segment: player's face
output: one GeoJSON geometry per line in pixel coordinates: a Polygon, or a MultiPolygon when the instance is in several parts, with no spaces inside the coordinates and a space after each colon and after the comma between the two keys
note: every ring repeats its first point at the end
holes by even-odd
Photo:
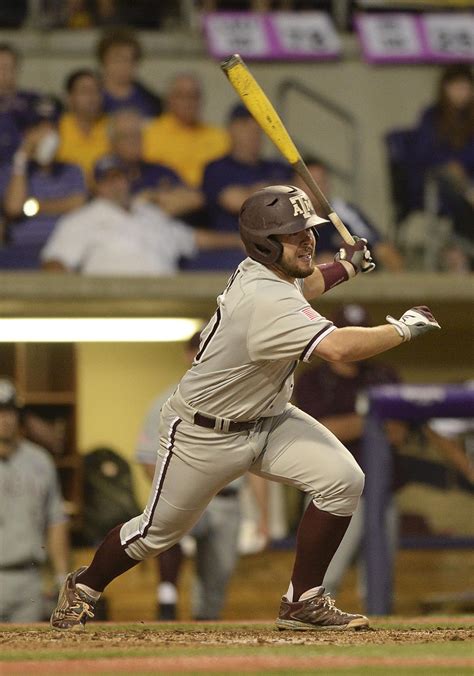
{"type": "Polygon", "coordinates": [[[261,154],[262,138],[260,127],[253,118],[249,117],[235,119],[229,126],[229,131],[231,138],[233,153],[237,158],[241,158],[250,162],[257,162],[261,154]]]}
{"type": "Polygon", "coordinates": [[[140,160],[142,155],[142,137],[141,120],[136,116],[123,114],[117,119],[113,133],[112,142],[113,150],[117,156],[126,162],[136,162],[140,160]]]}
{"type": "Polygon", "coordinates": [[[297,278],[302,279],[307,277],[313,273],[315,268],[314,260],[315,246],[315,238],[311,228],[292,234],[278,236],[283,246],[283,251],[282,256],[278,264],[280,269],[290,278],[297,278]]]}
{"type": "Polygon", "coordinates": [[[73,88],[68,97],[69,106],[72,112],[81,117],[93,120],[100,115],[102,107],[102,96],[98,80],[88,75],[85,75],[76,80],[73,88]]]}
{"type": "Polygon", "coordinates": [[[112,81],[122,84],[128,84],[132,82],[135,76],[137,61],[134,48],[130,45],[119,45],[117,44],[109,48],[104,56],[103,67],[106,74],[112,81]]]}
{"type": "Polygon", "coordinates": [[[16,60],[13,55],[6,51],[0,51],[0,94],[7,94],[14,90],[16,86],[16,60]]]}
{"type": "Polygon", "coordinates": [[[168,94],[168,99],[167,104],[169,110],[184,124],[189,125],[193,125],[199,122],[201,102],[201,91],[198,83],[193,77],[187,76],[181,76],[176,79],[168,94]]]}
{"type": "Polygon", "coordinates": [[[16,438],[18,433],[18,415],[15,409],[8,408],[0,408],[0,456],[9,451],[9,448],[16,438]]]}
{"type": "Polygon", "coordinates": [[[473,96],[473,87],[469,80],[463,78],[459,78],[447,83],[445,87],[445,95],[448,100],[455,108],[460,109],[466,108],[472,100],[473,96]]]}
{"type": "Polygon", "coordinates": [[[113,202],[126,209],[128,207],[130,200],[130,186],[128,178],[121,171],[109,171],[107,175],[100,180],[96,185],[96,191],[97,195],[113,202]]]}

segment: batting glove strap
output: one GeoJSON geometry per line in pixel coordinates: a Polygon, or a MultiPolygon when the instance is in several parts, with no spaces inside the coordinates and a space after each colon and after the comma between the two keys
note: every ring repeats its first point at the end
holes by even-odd
{"type": "Polygon", "coordinates": [[[396,319],[389,315],[386,316],[387,322],[393,325],[402,338],[404,342],[408,341],[422,334],[432,330],[441,328],[437,321],[427,306],[417,306],[405,312],[400,319],[396,319]]]}
{"type": "Polygon", "coordinates": [[[368,244],[367,239],[354,236],[355,244],[353,245],[346,244],[340,248],[338,252],[335,256],[335,261],[342,262],[352,265],[354,271],[352,276],[355,276],[359,272],[367,273],[373,271],[375,268],[375,264],[371,256],[371,252],[368,248],[368,244]]]}

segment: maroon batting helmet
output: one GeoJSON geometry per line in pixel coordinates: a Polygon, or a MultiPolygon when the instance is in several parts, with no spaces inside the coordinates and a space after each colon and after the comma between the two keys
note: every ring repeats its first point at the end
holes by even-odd
{"type": "Polygon", "coordinates": [[[311,202],[305,192],[293,186],[277,185],[267,187],[256,192],[245,201],[240,209],[239,220],[240,234],[247,253],[252,259],[265,264],[272,264],[278,261],[282,253],[283,247],[274,235],[296,233],[309,228],[313,229],[316,239],[319,235],[314,227],[327,221],[317,215],[311,202]]]}

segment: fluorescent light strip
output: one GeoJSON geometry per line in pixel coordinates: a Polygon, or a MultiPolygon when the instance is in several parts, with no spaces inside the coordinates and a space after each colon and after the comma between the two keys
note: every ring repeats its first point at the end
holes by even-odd
{"type": "Polygon", "coordinates": [[[202,320],[195,318],[89,318],[0,318],[0,342],[152,342],[174,342],[188,340],[202,325],[202,320]]]}

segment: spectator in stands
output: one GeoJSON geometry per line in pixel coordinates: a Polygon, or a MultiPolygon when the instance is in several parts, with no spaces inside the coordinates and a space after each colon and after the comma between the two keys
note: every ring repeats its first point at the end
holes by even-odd
{"type": "Polygon", "coordinates": [[[0,382],[0,594],[0,622],[37,622],[43,620],[43,580],[42,569],[48,554],[54,573],[58,588],[63,582],[69,566],[69,551],[67,518],[64,512],[56,469],[49,453],[39,446],[23,438],[20,429],[20,408],[15,389],[10,380],[2,378],[0,382]]]}
{"type": "Polygon", "coordinates": [[[0,27],[3,29],[15,29],[20,28],[27,16],[29,7],[28,0],[2,0],[0,7],[0,27]]]}
{"type": "Polygon", "coordinates": [[[229,150],[230,142],[227,130],[204,123],[201,119],[201,108],[202,94],[200,82],[191,74],[180,74],[173,78],[166,93],[166,112],[151,122],[145,130],[144,143],[144,156],[147,161],[162,163],[174,169],[184,182],[193,187],[200,187],[205,166],[211,161],[223,155],[229,150]]]}
{"type": "Polygon", "coordinates": [[[103,103],[105,112],[110,113],[122,108],[136,108],[144,116],[150,118],[161,114],[162,107],[160,98],[141,83],[137,78],[137,69],[143,53],[139,41],[129,29],[117,28],[105,34],[101,39],[97,47],[97,57],[101,66],[103,89],[103,103]]]}
{"type": "MultiPolygon", "coordinates": [[[[297,381],[294,395],[296,404],[328,428],[350,451],[361,465],[361,444],[364,425],[364,415],[360,412],[357,404],[358,397],[363,390],[370,386],[400,382],[394,369],[377,361],[369,361],[346,363],[325,362],[306,370],[297,381]]],[[[331,594],[335,594],[346,571],[359,551],[363,535],[363,498],[362,498],[343,539],[327,571],[323,584],[326,590],[331,594]]],[[[370,326],[370,318],[367,311],[361,305],[349,304],[338,309],[332,319],[337,327],[354,326],[370,326]]],[[[392,442],[399,442],[405,434],[405,426],[390,420],[389,434],[392,442]]],[[[388,514],[387,523],[393,547],[396,540],[396,507],[392,505],[388,514]]]]}
{"type": "MultiPolygon", "coordinates": [[[[401,255],[393,244],[383,239],[378,231],[365,215],[358,208],[339,197],[331,195],[331,188],[327,166],[321,160],[314,158],[307,158],[306,165],[324,194],[329,200],[335,211],[352,234],[368,239],[377,265],[391,272],[400,272],[405,266],[401,255]]],[[[320,237],[317,244],[316,253],[318,263],[322,263],[332,261],[334,254],[344,242],[335,228],[330,223],[318,228],[320,237]]],[[[293,178],[293,184],[307,191],[307,187],[297,173],[293,178]]],[[[318,208],[317,200],[313,200],[317,212],[318,208]]]]}
{"type": "MultiPolygon", "coordinates": [[[[243,201],[257,190],[268,185],[288,183],[292,174],[289,165],[277,160],[262,159],[262,131],[252,116],[242,104],[237,104],[231,109],[228,120],[228,128],[231,144],[230,153],[208,164],[204,170],[203,186],[209,217],[209,226],[213,231],[228,232],[238,232],[238,214],[243,201]]],[[[226,270],[235,268],[244,257],[241,248],[234,251],[220,252],[203,252],[197,258],[190,260],[186,267],[193,269],[219,269],[226,270]]]]}
{"type": "MultiPolygon", "coordinates": [[[[229,0],[204,0],[200,0],[198,4],[201,11],[206,12],[233,10],[238,10],[256,12],[268,12],[275,9],[288,10],[295,9],[294,4],[302,4],[297,0],[269,0],[229,0]]],[[[315,9],[316,5],[310,0],[302,5],[304,9],[315,9]]],[[[319,0],[317,7],[320,8],[321,0],[319,0]]]]}
{"type": "Polygon", "coordinates": [[[8,222],[5,245],[0,251],[0,268],[8,269],[40,268],[39,253],[53,230],[58,218],[79,207],[85,202],[86,194],[85,181],[81,170],[78,166],[57,161],[56,154],[59,142],[57,127],[54,121],[45,118],[27,131],[19,148],[14,155],[12,163],[4,167],[0,183],[4,183],[3,209],[8,222]]]}
{"type": "Polygon", "coordinates": [[[22,140],[22,136],[26,129],[39,119],[46,109],[56,112],[57,104],[51,97],[43,96],[36,92],[20,90],[17,89],[17,84],[19,56],[15,48],[7,43],[0,43],[0,163],[9,162],[22,140]]]}
{"type": "Polygon", "coordinates": [[[41,0],[41,26],[71,29],[86,29],[98,26],[103,27],[117,25],[124,25],[129,23],[123,10],[123,3],[119,0],[41,0]]]}
{"type": "Polygon", "coordinates": [[[89,0],[66,0],[66,2],[61,3],[63,16],[61,22],[63,27],[71,29],[78,29],[91,28],[94,24],[94,19],[89,0]]]}
{"type": "Polygon", "coordinates": [[[132,195],[151,202],[162,208],[168,215],[184,217],[204,206],[204,199],[202,193],[198,190],[185,185],[173,170],[161,164],[145,162],[142,158],[144,117],[135,109],[123,109],[110,116],[108,126],[111,152],[127,166],[132,195]]]}
{"type": "Polygon", "coordinates": [[[95,23],[98,26],[108,26],[117,25],[128,22],[124,20],[123,3],[118,0],[95,0],[95,9],[94,13],[95,23]]]}
{"type": "Polygon", "coordinates": [[[103,109],[100,80],[98,75],[90,69],[80,69],[70,74],[67,79],[65,85],[67,96],[68,111],[62,115],[59,124],[60,143],[58,153],[58,159],[65,162],[79,164],[89,182],[95,162],[108,151],[109,147],[107,132],[107,124],[103,109]]]}
{"type": "MultiPolygon", "coordinates": [[[[472,225],[474,221],[474,76],[470,66],[453,64],[444,69],[439,80],[438,93],[435,103],[423,111],[415,131],[412,153],[413,172],[411,177],[412,201],[421,209],[423,205],[423,192],[426,179],[429,175],[435,179],[439,190],[439,213],[448,216],[452,219],[455,239],[454,245],[465,257],[472,269],[474,265],[474,234],[472,225]]],[[[453,242],[449,248],[453,248],[453,242]]]]}
{"type": "Polygon", "coordinates": [[[163,275],[176,273],[180,257],[194,256],[200,248],[215,248],[225,246],[234,246],[239,235],[230,233],[212,233],[205,230],[193,229],[170,217],[157,206],[141,201],[132,201],[127,169],[119,159],[113,156],[106,156],[97,162],[94,172],[96,197],[87,205],[60,220],[42,252],[43,267],[48,270],[71,271],[99,275],[163,275]]]}

